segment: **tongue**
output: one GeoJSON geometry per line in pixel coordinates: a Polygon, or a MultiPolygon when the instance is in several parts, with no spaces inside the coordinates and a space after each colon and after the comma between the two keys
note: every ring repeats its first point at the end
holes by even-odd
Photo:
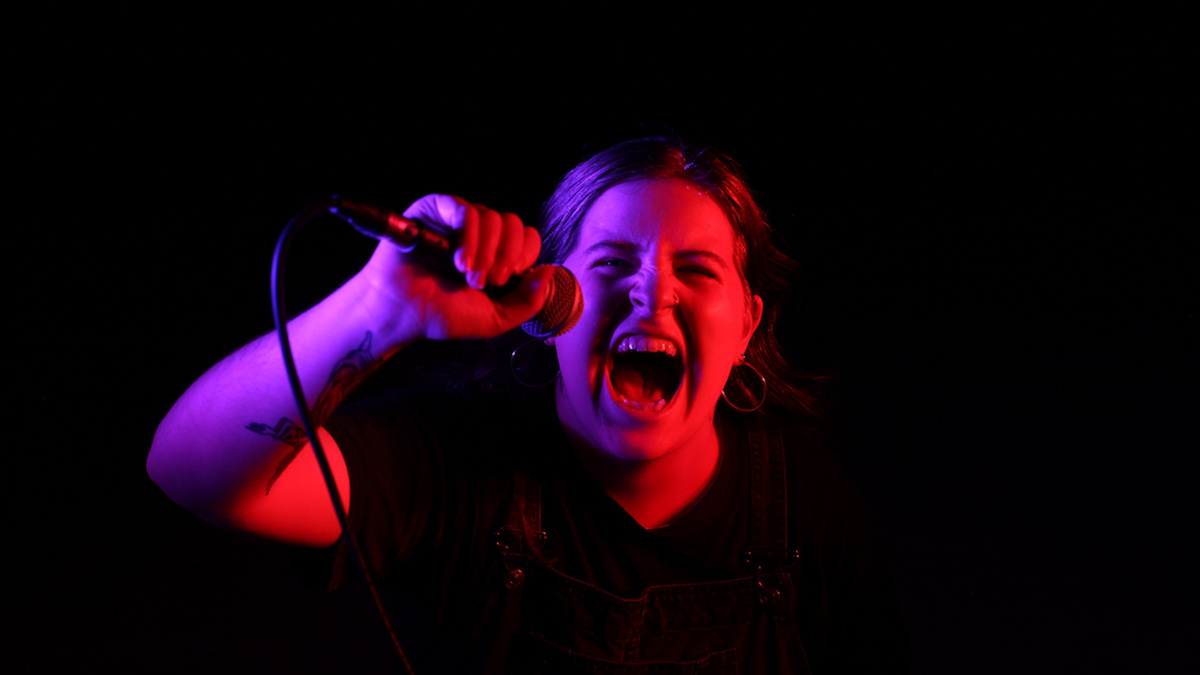
{"type": "Polygon", "coordinates": [[[611,379],[615,390],[630,400],[643,403],[650,402],[656,402],[664,398],[663,387],[659,378],[664,375],[659,369],[639,368],[628,366],[619,366],[614,368],[611,374],[611,379]]]}

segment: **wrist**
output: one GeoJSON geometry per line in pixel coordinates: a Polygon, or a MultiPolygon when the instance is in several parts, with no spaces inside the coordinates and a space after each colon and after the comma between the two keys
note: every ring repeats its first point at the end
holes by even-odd
{"type": "Polygon", "coordinates": [[[347,282],[340,291],[347,294],[348,310],[358,315],[358,319],[375,335],[375,352],[378,357],[385,358],[408,345],[421,340],[424,336],[421,326],[412,315],[405,303],[401,302],[393,292],[377,283],[366,271],[361,271],[347,282]]]}

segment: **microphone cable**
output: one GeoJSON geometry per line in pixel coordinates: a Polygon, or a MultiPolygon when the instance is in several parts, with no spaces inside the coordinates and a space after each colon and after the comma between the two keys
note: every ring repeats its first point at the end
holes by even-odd
{"type": "Polygon", "coordinates": [[[283,280],[286,258],[297,232],[316,216],[336,204],[336,200],[327,199],[314,202],[293,216],[285,226],[277,241],[273,256],[271,274],[272,308],[277,333],[289,382],[300,414],[302,425],[315,454],[342,530],[343,538],[354,564],[381,621],[387,636],[406,673],[413,675],[413,670],[398,640],[372,575],[367,567],[359,545],[350,528],[347,515],[338,491],[328,460],[322,447],[303,392],[288,339],[283,280]]]}

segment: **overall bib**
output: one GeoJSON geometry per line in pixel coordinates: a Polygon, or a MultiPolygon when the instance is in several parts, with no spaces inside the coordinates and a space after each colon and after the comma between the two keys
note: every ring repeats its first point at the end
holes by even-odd
{"type": "Polygon", "coordinates": [[[514,498],[502,526],[494,532],[500,565],[493,597],[486,602],[499,610],[502,624],[516,627],[511,640],[486,657],[489,673],[572,674],[586,675],[772,673],[810,673],[796,621],[793,573],[799,561],[799,552],[788,545],[784,446],[780,434],[750,433],[750,524],[744,560],[748,574],[741,578],[704,583],[650,586],[636,597],[621,597],[564,574],[538,561],[537,545],[553,534],[542,532],[540,486],[534,479],[519,474],[514,498]]]}

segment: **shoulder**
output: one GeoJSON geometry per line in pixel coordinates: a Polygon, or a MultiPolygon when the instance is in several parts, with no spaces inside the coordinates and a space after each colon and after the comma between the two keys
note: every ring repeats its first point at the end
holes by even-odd
{"type": "MultiPolygon", "coordinates": [[[[836,437],[823,426],[803,419],[775,420],[764,418],[749,422],[751,444],[781,443],[787,488],[786,493],[789,528],[793,536],[825,555],[840,557],[839,550],[873,548],[875,536],[874,517],[861,493],[845,470],[837,451],[836,437]]],[[[754,452],[761,453],[767,449],[755,447],[754,452]]]]}
{"type": "Polygon", "coordinates": [[[851,495],[854,491],[837,455],[835,436],[817,422],[800,418],[784,419],[764,416],[744,421],[743,427],[755,452],[766,452],[770,445],[778,443],[782,446],[782,458],[786,468],[790,487],[810,489],[826,488],[837,493],[851,495]]]}
{"type": "Polygon", "coordinates": [[[813,599],[823,608],[822,627],[805,642],[814,666],[842,664],[847,672],[903,672],[909,659],[907,639],[883,548],[871,508],[841,464],[834,438],[821,430],[801,425],[774,426],[785,439],[788,483],[787,505],[790,545],[800,551],[801,569],[797,577],[802,597],[813,599]]]}

